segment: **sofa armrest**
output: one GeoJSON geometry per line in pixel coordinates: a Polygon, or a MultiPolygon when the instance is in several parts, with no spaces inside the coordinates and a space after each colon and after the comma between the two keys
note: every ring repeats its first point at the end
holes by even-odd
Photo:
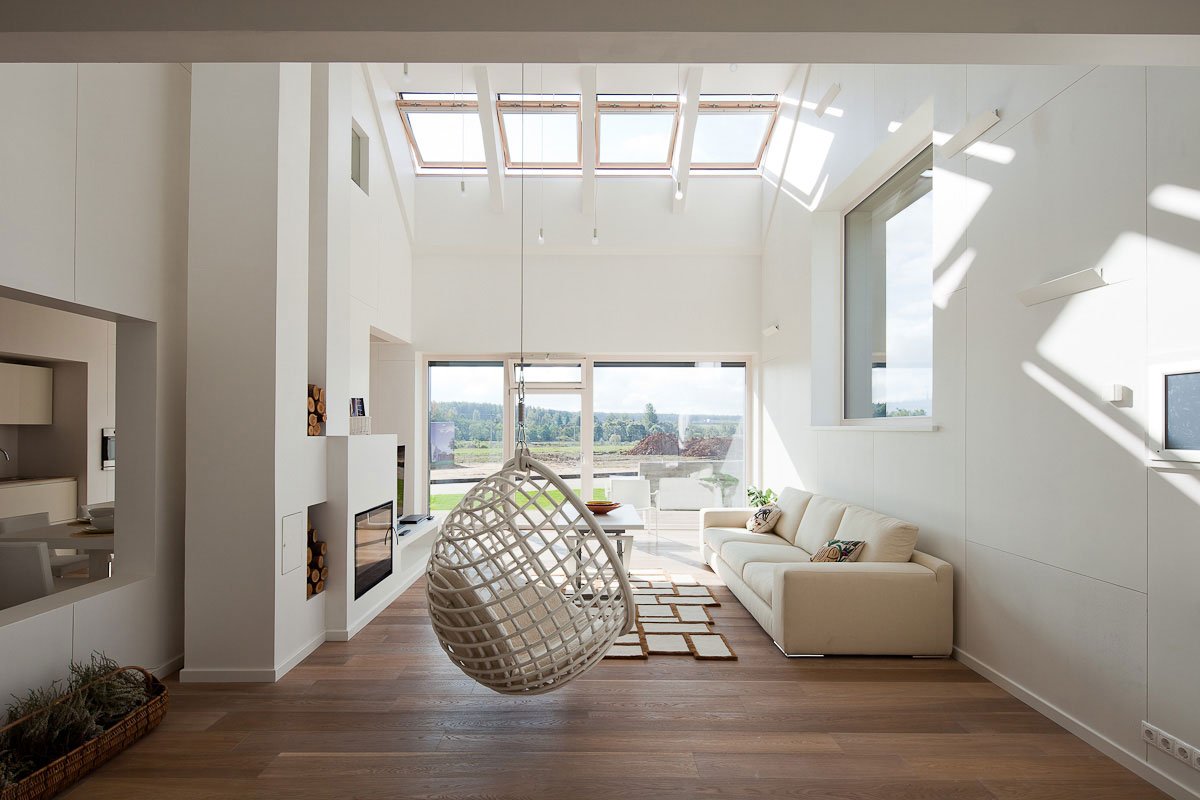
{"type": "Polygon", "coordinates": [[[772,597],[773,637],[787,654],[806,654],[949,655],[953,641],[953,593],[952,566],[940,561],[935,570],[917,561],[898,563],[870,562],[866,563],[826,562],[791,564],[776,568],[772,597]]]}
{"type": "Polygon", "coordinates": [[[701,531],[711,527],[744,527],[749,518],[753,515],[755,509],[748,507],[740,507],[738,508],[702,508],[699,512],[699,527],[701,531]]]}

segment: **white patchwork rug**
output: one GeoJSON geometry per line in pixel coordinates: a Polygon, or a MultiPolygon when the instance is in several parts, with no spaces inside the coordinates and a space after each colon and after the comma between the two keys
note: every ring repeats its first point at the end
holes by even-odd
{"type": "Polygon", "coordinates": [[[669,575],[660,570],[633,570],[631,574],[631,583],[638,612],[635,630],[619,638],[604,657],[610,659],[645,659],[652,655],[689,655],[700,660],[737,660],[736,655],[723,635],[713,631],[713,621],[707,608],[721,605],[707,588],[688,575],[669,575]]]}

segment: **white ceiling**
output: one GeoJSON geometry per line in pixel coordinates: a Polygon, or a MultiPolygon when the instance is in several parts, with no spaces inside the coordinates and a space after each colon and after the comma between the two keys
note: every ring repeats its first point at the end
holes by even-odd
{"type": "MultiPolygon", "coordinates": [[[[597,71],[598,93],[679,93],[690,66],[703,66],[702,92],[708,94],[782,93],[797,67],[793,64],[721,64],[699,65],[645,64],[599,64],[597,71]]],[[[580,64],[487,64],[493,91],[499,93],[518,93],[522,91],[522,71],[525,93],[580,93],[580,64]]],[[[380,65],[391,87],[398,92],[474,92],[474,64],[446,64],[414,63],[408,65],[408,79],[404,80],[404,64],[391,63],[380,65]]]]}

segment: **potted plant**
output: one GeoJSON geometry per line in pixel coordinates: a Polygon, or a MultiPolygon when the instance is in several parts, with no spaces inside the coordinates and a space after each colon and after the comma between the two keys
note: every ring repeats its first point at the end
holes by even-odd
{"type": "Polygon", "coordinates": [[[747,497],[749,502],[752,507],[758,508],[774,502],[779,498],[774,490],[767,488],[759,489],[753,486],[747,487],[747,497]]]}

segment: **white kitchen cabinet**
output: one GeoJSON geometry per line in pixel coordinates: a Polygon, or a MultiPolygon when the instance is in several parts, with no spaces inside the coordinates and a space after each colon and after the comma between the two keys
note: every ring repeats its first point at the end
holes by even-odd
{"type": "Polygon", "coordinates": [[[0,424],[46,425],[53,423],[53,370],[45,367],[0,363],[0,424]]]}
{"type": "Polygon", "coordinates": [[[59,477],[0,482],[0,518],[43,512],[47,512],[51,523],[74,519],[78,514],[77,481],[73,478],[59,477]]]}

